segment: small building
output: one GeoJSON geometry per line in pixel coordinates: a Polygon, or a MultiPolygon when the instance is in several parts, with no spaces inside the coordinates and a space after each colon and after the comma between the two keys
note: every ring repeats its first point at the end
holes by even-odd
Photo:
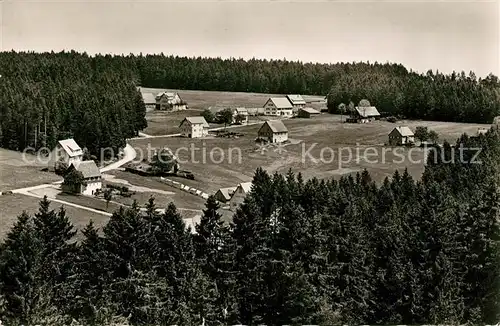
{"type": "Polygon", "coordinates": [[[60,140],[52,152],[49,162],[49,169],[58,169],[58,165],[62,163],[66,164],[67,167],[74,163],[82,161],[83,157],[83,151],[74,139],[67,139],[63,140],[60,140]]]}
{"type": "Polygon", "coordinates": [[[243,203],[244,199],[246,196],[251,190],[252,186],[252,182],[247,182],[243,183],[240,183],[236,188],[231,197],[229,202],[230,210],[235,211],[241,203],[243,203]]]}
{"type": "Polygon", "coordinates": [[[477,132],[477,136],[484,135],[488,132],[489,129],[487,128],[479,128],[477,132]]]}
{"type": "Polygon", "coordinates": [[[154,110],[156,107],[156,99],[154,95],[155,94],[142,92],[141,93],[146,109],[147,112],[154,110]]]}
{"type": "Polygon", "coordinates": [[[265,122],[261,127],[258,132],[258,139],[264,139],[269,142],[274,143],[280,143],[284,142],[288,140],[288,131],[286,127],[281,120],[271,120],[265,122]]]}
{"type": "Polygon", "coordinates": [[[376,108],[377,107],[371,106],[369,107],[355,107],[354,113],[353,117],[349,118],[349,122],[352,122],[365,123],[380,119],[380,114],[376,108]]]}
{"type": "Polygon", "coordinates": [[[74,163],[68,168],[63,185],[63,191],[69,192],[91,196],[95,194],[97,190],[102,188],[102,178],[101,173],[95,162],[91,160],[87,160],[74,163]],[[75,171],[80,172],[83,177],[82,181],[78,183],[70,182],[68,180],[69,176],[75,171]]]}
{"type": "Polygon", "coordinates": [[[320,112],[312,108],[301,108],[300,110],[299,108],[298,116],[302,118],[311,118],[311,116],[318,115],[320,114],[320,112]]]}
{"type": "Polygon", "coordinates": [[[187,117],[183,119],[179,126],[181,133],[182,137],[195,138],[199,138],[204,137],[208,135],[209,124],[206,121],[204,117],[198,116],[193,117],[187,117]]]}
{"type": "Polygon", "coordinates": [[[300,109],[305,107],[306,106],[306,102],[301,95],[286,95],[287,98],[292,105],[293,109],[293,114],[296,115],[298,114],[299,110],[300,109]]]}
{"type": "Polygon", "coordinates": [[[264,105],[264,115],[292,117],[293,113],[293,107],[290,101],[285,97],[273,97],[268,99],[264,105]]]}
{"type": "Polygon", "coordinates": [[[227,203],[231,198],[237,187],[229,187],[227,188],[220,188],[214,195],[215,199],[220,202],[223,203],[227,203]]]}
{"type": "Polygon", "coordinates": [[[410,143],[414,143],[414,134],[409,127],[404,126],[400,126],[393,129],[389,134],[389,145],[393,146],[404,145],[410,143]]]}
{"type": "Polygon", "coordinates": [[[244,108],[240,107],[233,110],[233,123],[238,123],[238,122],[242,124],[248,124],[249,114],[246,108],[244,108]],[[240,122],[237,119],[238,116],[242,117],[240,122]]]}
{"type": "Polygon", "coordinates": [[[155,98],[156,104],[156,109],[160,110],[171,111],[187,110],[187,105],[181,98],[178,93],[174,92],[162,92],[157,94],[155,98]]]}
{"type": "Polygon", "coordinates": [[[246,108],[249,115],[254,116],[260,115],[264,115],[265,113],[265,108],[261,107],[262,108],[246,108]]]}

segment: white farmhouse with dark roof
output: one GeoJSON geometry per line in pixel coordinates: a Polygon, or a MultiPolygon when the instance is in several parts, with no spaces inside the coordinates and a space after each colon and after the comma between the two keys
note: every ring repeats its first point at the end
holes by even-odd
{"type": "Polygon", "coordinates": [[[77,184],[68,184],[62,186],[68,191],[80,194],[91,196],[95,194],[97,190],[102,188],[102,178],[101,173],[95,162],[91,160],[82,161],[71,164],[66,173],[67,177],[74,169],[82,174],[83,178],[82,182],[77,184]]]}
{"type": "Polygon", "coordinates": [[[235,210],[236,210],[241,203],[243,203],[245,197],[251,190],[252,186],[252,182],[243,182],[245,183],[240,183],[236,188],[236,189],[233,193],[229,202],[230,210],[234,211],[235,210]]]}
{"type": "Polygon", "coordinates": [[[291,117],[293,114],[293,107],[290,101],[285,97],[270,97],[264,105],[264,115],[282,116],[286,116],[291,117]]]}
{"type": "Polygon", "coordinates": [[[405,126],[401,126],[394,128],[389,134],[389,145],[394,146],[400,145],[404,145],[410,143],[414,143],[414,134],[409,127],[405,126]]]}
{"type": "Polygon", "coordinates": [[[57,144],[53,151],[52,151],[49,163],[49,168],[57,168],[57,164],[64,163],[69,167],[73,163],[82,161],[83,157],[83,151],[80,147],[75,141],[74,139],[66,139],[64,140],[60,140],[57,144]]]}
{"type": "Polygon", "coordinates": [[[195,138],[199,138],[204,137],[208,135],[209,124],[206,122],[205,118],[200,116],[194,117],[187,117],[181,122],[179,126],[181,133],[182,137],[195,138]]]}
{"type": "Polygon", "coordinates": [[[258,138],[267,140],[272,143],[279,143],[284,142],[288,140],[288,131],[286,127],[281,120],[271,120],[265,122],[261,127],[258,132],[258,138]]]}

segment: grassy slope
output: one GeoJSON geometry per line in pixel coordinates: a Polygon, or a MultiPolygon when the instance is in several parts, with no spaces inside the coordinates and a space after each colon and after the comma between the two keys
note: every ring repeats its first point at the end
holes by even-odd
{"type": "MultiPolygon", "coordinates": [[[[146,114],[146,118],[148,122],[148,127],[143,132],[147,134],[154,135],[174,134],[179,132],[178,126],[184,117],[189,116],[198,116],[205,109],[212,106],[221,107],[246,107],[251,108],[262,107],[270,96],[284,96],[277,94],[249,93],[237,92],[201,91],[189,90],[169,90],[178,92],[182,99],[186,101],[191,109],[177,112],[151,111],[146,114]]],[[[149,92],[156,94],[165,90],[163,89],[142,88],[142,92],[149,92]]],[[[321,99],[321,96],[304,96],[305,99],[321,99]]],[[[322,106],[317,104],[309,105],[318,109],[322,106]]],[[[217,125],[213,125],[215,128],[217,125]]]]}
{"type": "Polygon", "coordinates": [[[42,172],[41,169],[48,166],[41,162],[37,161],[35,156],[26,154],[23,160],[23,153],[0,148],[0,191],[5,191],[20,188],[32,186],[44,183],[49,183],[60,180],[62,179],[53,173],[47,172],[42,172]]]}
{"type": "MultiPolygon", "coordinates": [[[[372,163],[373,157],[363,157],[363,153],[373,155],[363,149],[368,146],[374,147],[379,156],[382,157],[383,146],[387,139],[388,134],[396,125],[407,125],[414,130],[417,125],[424,125],[438,132],[441,138],[453,141],[463,133],[474,134],[478,128],[485,125],[470,124],[415,121],[407,121],[396,124],[381,121],[368,124],[340,124],[340,117],[326,114],[310,119],[293,119],[284,121],[289,130],[289,137],[295,143],[285,147],[286,152],[281,155],[271,150],[261,154],[254,142],[259,126],[250,126],[238,128],[246,136],[236,139],[214,138],[200,139],[162,138],[134,140],[131,145],[144,148],[149,144],[153,147],[169,147],[174,151],[182,147],[187,148],[177,153],[180,158],[187,162],[181,163],[181,168],[192,171],[197,180],[183,182],[212,194],[220,187],[233,186],[240,182],[250,181],[256,168],[260,166],[271,172],[286,172],[289,168],[296,172],[302,172],[305,178],[317,177],[322,178],[334,177],[342,174],[359,171],[365,168],[370,172],[375,180],[380,181],[387,176],[392,175],[395,169],[403,170],[407,168],[414,177],[419,178],[424,168],[423,162],[414,164],[408,160],[398,163],[393,152],[385,152],[385,162],[372,163]],[[316,158],[320,158],[321,148],[328,147],[334,150],[335,158],[328,163],[314,162],[310,160],[302,161],[303,153],[315,143],[315,148],[310,152],[316,158]],[[338,150],[347,147],[352,148],[352,158],[349,163],[339,164],[338,150]],[[224,160],[220,163],[214,163],[210,158],[211,151],[216,162],[220,157],[221,150],[224,154],[224,160]],[[192,154],[189,146],[200,148],[192,154]],[[238,148],[241,152],[241,162],[238,162],[238,148]],[[359,143],[360,152],[356,153],[355,146],[359,143]],[[230,149],[232,153],[233,161],[229,163],[230,149]],[[206,153],[203,163],[203,147],[206,153]],[[216,146],[220,149],[213,150],[216,146]]],[[[421,149],[415,149],[410,152],[413,160],[423,160],[424,155],[421,149]]],[[[325,160],[329,162],[331,154],[329,150],[323,150],[325,160]]],[[[347,160],[347,150],[343,149],[343,160],[347,160]]],[[[408,153],[408,149],[398,149],[408,153]]]]}
{"type": "MultiPolygon", "coordinates": [[[[11,227],[16,221],[17,216],[21,214],[25,210],[28,214],[33,214],[37,212],[39,207],[39,199],[24,195],[18,194],[11,195],[0,196],[0,204],[1,210],[0,217],[0,239],[3,239],[11,227]]],[[[51,208],[57,210],[63,205],[74,227],[78,230],[83,229],[88,223],[92,219],[97,227],[103,227],[108,221],[109,217],[96,213],[65,205],[58,203],[52,203],[51,208]]]]}

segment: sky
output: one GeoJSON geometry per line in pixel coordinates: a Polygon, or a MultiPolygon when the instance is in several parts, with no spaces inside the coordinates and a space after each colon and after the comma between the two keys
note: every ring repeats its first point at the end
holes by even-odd
{"type": "Polygon", "coordinates": [[[474,71],[478,77],[492,73],[500,76],[500,1],[392,1],[299,1],[255,0],[251,1],[227,0],[214,1],[202,0],[191,1],[97,0],[78,1],[72,0],[46,1],[14,0],[0,0],[0,49],[6,51],[14,50],[47,51],[74,50],[91,54],[100,53],[159,53],[188,56],[284,59],[328,63],[362,61],[400,63],[415,71],[424,72],[430,69],[448,73],[454,71],[474,71]]]}

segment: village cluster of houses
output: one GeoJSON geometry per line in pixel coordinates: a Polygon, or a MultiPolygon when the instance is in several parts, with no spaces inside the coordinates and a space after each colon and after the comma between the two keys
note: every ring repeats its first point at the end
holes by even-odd
{"type": "MultiPolygon", "coordinates": [[[[257,138],[271,143],[280,143],[288,141],[288,130],[281,120],[270,120],[263,123],[263,125],[258,129],[257,138]]],[[[181,136],[189,138],[202,138],[208,135],[209,131],[209,125],[203,116],[193,116],[191,117],[187,117],[182,120],[179,126],[181,136]]]]}
{"type": "Polygon", "coordinates": [[[308,103],[304,99],[301,95],[294,94],[280,97],[270,97],[265,103],[263,107],[263,114],[267,116],[272,116],[291,117],[295,116],[304,117],[309,117],[315,114],[319,114],[320,112],[310,107],[306,107],[308,103]]]}
{"type": "Polygon", "coordinates": [[[69,169],[65,172],[68,173],[74,170],[81,172],[83,176],[83,180],[77,184],[70,184],[66,185],[64,190],[70,192],[78,194],[88,195],[90,196],[96,194],[97,191],[102,188],[102,176],[100,170],[93,160],[83,160],[83,151],[74,139],[67,139],[63,140],[60,140],[51,154],[51,159],[49,162],[49,169],[57,169],[58,165],[64,164],[69,169]]]}

